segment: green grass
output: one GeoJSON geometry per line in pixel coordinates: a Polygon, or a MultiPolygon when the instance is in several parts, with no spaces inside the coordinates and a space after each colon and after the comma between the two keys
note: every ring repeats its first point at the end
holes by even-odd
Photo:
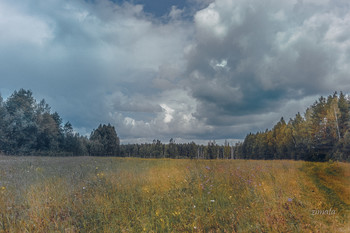
{"type": "Polygon", "coordinates": [[[74,157],[67,158],[31,157],[2,157],[0,159],[0,232],[349,232],[350,189],[350,164],[340,163],[317,163],[289,161],[202,160],[139,159],[121,158],[74,157]],[[334,210],[334,214],[313,214],[313,210],[330,210],[334,210]]]}

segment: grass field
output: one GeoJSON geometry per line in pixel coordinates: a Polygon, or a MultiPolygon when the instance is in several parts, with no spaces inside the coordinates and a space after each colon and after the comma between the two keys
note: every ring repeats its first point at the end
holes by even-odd
{"type": "Polygon", "coordinates": [[[340,163],[316,163],[296,161],[255,161],[233,160],[183,160],[81,157],[58,158],[52,157],[14,157],[0,156],[0,232],[350,232],[350,164],[340,163]]]}

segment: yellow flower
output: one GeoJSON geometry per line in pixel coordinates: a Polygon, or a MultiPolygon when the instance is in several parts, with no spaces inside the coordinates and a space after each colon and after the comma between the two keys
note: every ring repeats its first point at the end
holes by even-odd
{"type": "Polygon", "coordinates": [[[34,170],[36,170],[36,172],[40,173],[44,170],[40,167],[38,167],[34,170]]]}
{"type": "Polygon", "coordinates": [[[175,211],[174,213],[173,211],[173,216],[177,216],[180,215],[180,212],[175,211]]]}
{"type": "Polygon", "coordinates": [[[1,188],[2,191],[6,190],[6,188],[7,187],[3,186],[1,188]]]}

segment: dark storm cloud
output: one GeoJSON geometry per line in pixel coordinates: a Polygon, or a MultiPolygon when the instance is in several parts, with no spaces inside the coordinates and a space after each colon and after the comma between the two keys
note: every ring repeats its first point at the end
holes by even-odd
{"type": "Polygon", "coordinates": [[[35,95],[46,100],[65,120],[69,120],[82,133],[88,133],[100,123],[113,123],[124,142],[157,139],[167,140],[172,137],[181,140],[205,140],[223,138],[243,138],[247,132],[271,128],[283,114],[287,119],[311,104],[320,95],[327,95],[336,90],[350,91],[349,75],[350,49],[350,7],[347,0],[330,1],[326,0],[285,1],[273,0],[190,0],[154,6],[146,1],[120,1],[98,0],[93,1],[75,0],[30,1],[4,0],[0,2],[0,69],[1,91],[6,94],[20,88],[31,89],[35,95]]]}
{"type": "MultiPolygon", "coordinates": [[[[0,71],[2,90],[7,93],[22,87],[33,91],[36,96],[45,97],[52,107],[62,115],[65,120],[70,120],[80,132],[87,133],[101,123],[110,122],[120,127],[119,133],[126,137],[132,137],[140,135],[137,128],[130,131],[130,122],[137,120],[147,124],[164,111],[160,108],[162,92],[153,83],[154,77],[163,78],[162,73],[158,74],[159,69],[165,64],[169,64],[163,73],[171,73],[171,66],[181,66],[182,51],[188,37],[189,27],[179,22],[166,24],[154,23],[156,20],[145,14],[142,6],[125,3],[118,5],[106,0],[85,2],[87,1],[35,1],[35,5],[18,1],[3,1],[0,5],[0,71]]],[[[138,129],[145,135],[152,133],[149,126],[138,129]]]]}
{"type": "MultiPolygon", "coordinates": [[[[342,74],[349,69],[345,66],[349,61],[343,47],[349,48],[349,36],[346,32],[349,25],[349,14],[342,8],[350,6],[344,1],[333,2],[322,1],[233,1],[217,0],[206,8],[200,11],[195,15],[196,39],[187,55],[188,63],[187,69],[192,96],[197,99],[199,103],[195,117],[204,119],[208,125],[233,127],[244,123],[238,118],[243,115],[246,122],[258,121],[258,125],[264,126],[266,122],[276,121],[284,112],[279,111],[285,106],[296,100],[302,101],[311,96],[331,93],[336,90],[342,90],[346,92],[350,91],[350,83],[344,85],[342,74]],[[260,120],[254,116],[261,114],[260,120]],[[339,37],[333,34],[340,33],[339,37]]],[[[304,110],[295,109],[295,112],[304,110]]]]}

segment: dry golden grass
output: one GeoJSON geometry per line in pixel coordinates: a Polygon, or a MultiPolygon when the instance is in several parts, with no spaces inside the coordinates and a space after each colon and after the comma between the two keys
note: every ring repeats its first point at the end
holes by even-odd
{"type": "Polygon", "coordinates": [[[137,159],[83,157],[73,158],[10,157],[0,157],[0,232],[349,232],[350,165],[343,163],[314,163],[290,161],[201,160],[137,159]],[[315,210],[327,210],[327,212],[319,212],[315,214],[315,210]]]}

